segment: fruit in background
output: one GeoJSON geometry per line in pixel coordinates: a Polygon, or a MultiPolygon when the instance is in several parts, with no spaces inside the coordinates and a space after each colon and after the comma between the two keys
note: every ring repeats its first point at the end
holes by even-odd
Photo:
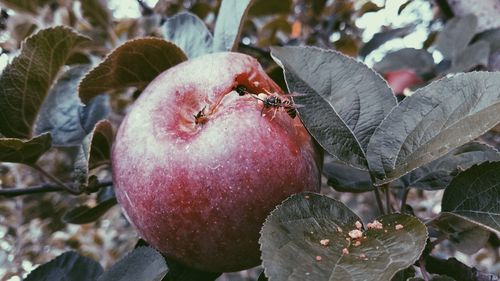
{"type": "Polygon", "coordinates": [[[129,219],[147,242],[168,256],[188,266],[202,270],[218,272],[236,271],[259,265],[260,255],[258,241],[260,228],[268,214],[283,200],[294,193],[319,190],[322,154],[298,118],[293,118],[282,108],[274,106],[263,108],[263,103],[255,97],[260,93],[274,93],[285,99],[282,91],[266,74],[256,60],[246,55],[235,53],[215,53],[184,62],[160,74],[143,92],[120,126],[112,152],[115,189],[118,200],[129,219]],[[235,89],[246,89],[243,93],[235,89]]]}
{"type": "Polygon", "coordinates": [[[419,84],[423,83],[423,80],[416,74],[414,70],[408,69],[397,70],[388,72],[384,74],[384,77],[396,95],[402,94],[405,89],[410,88],[419,84]]]}

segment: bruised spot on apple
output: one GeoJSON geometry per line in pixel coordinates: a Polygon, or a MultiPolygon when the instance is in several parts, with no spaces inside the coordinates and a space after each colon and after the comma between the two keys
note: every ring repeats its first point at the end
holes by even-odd
{"type": "MultiPolygon", "coordinates": [[[[188,266],[206,271],[221,272],[239,271],[260,264],[260,254],[258,242],[260,229],[267,215],[282,201],[294,193],[305,191],[319,191],[322,154],[298,118],[292,118],[283,110],[278,110],[272,114],[261,115],[262,107],[252,95],[239,95],[235,90],[237,86],[244,86],[249,93],[271,92],[284,95],[283,91],[270,79],[255,59],[243,54],[226,52],[206,55],[180,64],[159,75],[143,92],[125,118],[118,131],[112,153],[115,190],[119,204],[142,238],[166,255],[188,266]]],[[[272,107],[263,112],[276,110],[272,107]]]]}

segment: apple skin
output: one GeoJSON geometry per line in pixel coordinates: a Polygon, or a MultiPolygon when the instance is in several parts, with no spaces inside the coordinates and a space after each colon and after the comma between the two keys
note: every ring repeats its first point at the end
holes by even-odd
{"type": "Polygon", "coordinates": [[[256,60],[244,54],[226,52],[206,55],[182,63],[164,72],[151,82],[134,104],[119,128],[112,151],[113,177],[117,199],[128,218],[145,241],[166,255],[187,266],[206,271],[219,272],[239,271],[260,264],[260,252],[258,242],[260,229],[268,214],[281,202],[294,193],[319,190],[323,155],[298,118],[293,119],[283,110],[265,109],[261,116],[262,104],[249,94],[241,96],[233,90],[238,85],[243,85],[252,93],[262,93],[263,89],[283,95],[282,90],[270,79],[256,60]],[[196,124],[195,117],[204,108],[205,121],[196,124]]]}
{"type": "Polygon", "coordinates": [[[397,70],[388,72],[384,74],[384,77],[393,91],[397,95],[402,94],[405,89],[423,83],[423,80],[418,76],[414,70],[408,69],[397,70]]]}

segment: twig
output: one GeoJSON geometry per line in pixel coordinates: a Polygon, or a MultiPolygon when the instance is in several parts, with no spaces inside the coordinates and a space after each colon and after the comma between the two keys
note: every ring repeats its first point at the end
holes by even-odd
{"type": "Polygon", "coordinates": [[[50,184],[45,184],[43,185],[30,187],[28,188],[14,188],[0,189],[0,196],[11,197],[22,195],[35,194],[39,193],[54,192],[65,191],[67,190],[63,188],[58,185],[50,184]]]}
{"type": "Polygon", "coordinates": [[[81,192],[72,188],[53,175],[43,169],[38,165],[36,164],[32,164],[34,165],[30,165],[30,166],[52,181],[57,184],[61,187],[66,189],[69,193],[76,195],[80,194],[81,192]]]}
{"type": "Polygon", "coordinates": [[[425,257],[426,268],[428,272],[437,274],[446,275],[453,278],[457,281],[499,281],[500,277],[494,274],[482,272],[473,267],[472,268],[462,263],[455,258],[451,258],[446,260],[437,258],[432,256],[425,257]]]}
{"type": "MultiPolygon", "coordinates": [[[[58,184],[48,183],[42,185],[34,186],[23,188],[12,188],[0,189],[0,196],[9,197],[13,197],[23,195],[52,192],[59,192],[63,191],[65,192],[69,192],[68,189],[64,188],[58,184]]],[[[103,187],[112,185],[112,182],[101,182],[96,185],[96,187],[103,187]]],[[[65,186],[71,186],[71,183],[66,183],[65,186]]]]}

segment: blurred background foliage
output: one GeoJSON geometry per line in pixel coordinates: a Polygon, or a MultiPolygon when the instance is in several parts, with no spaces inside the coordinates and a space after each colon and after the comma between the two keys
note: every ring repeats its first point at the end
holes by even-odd
{"type": "MultiPolygon", "coordinates": [[[[255,0],[244,23],[238,50],[258,58],[272,78],[284,87],[282,71],[272,60],[269,54],[269,45],[307,45],[336,50],[365,62],[386,78],[400,99],[412,94],[412,90],[448,73],[481,69],[500,70],[500,6],[496,0],[471,1],[447,0],[394,0],[378,1],[356,0],[255,0]],[[447,24],[452,19],[472,14],[477,27],[468,39],[466,32],[458,32],[453,27],[460,23],[447,24]],[[462,52],[468,60],[447,56],[446,45],[465,41],[462,52]],[[448,29],[445,37],[438,35],[448,29]]],[[[94,222],[85,224],[66,223],[63,219],[66,213],[79,205],[95,206],[109,198],[111,190],[109,186],[93,194],[78,196],[55,192],[12,197],[0,197],[0,280],[20,280],[38,265],[46,262],[65,251],[73,249],[98,261],[106,268],[133,248],[137,241],[136,233],[117,207],[113,207],[94,222]]],[[[166,19],[183,11],[188,11],[200,17],[212,32],[220,4],[219,0],[102,1],[98,0],[0,0],[0,67],[4,68],[19,52],[23,40],[40,29],[64,24],[90,37],[92,41],[69,59],[68,64],[96,64],[112,50],[128,40],[146,36],[163,37],[162,26],[166,19]]],[[[445,243],[438,248],[442,257],[454,256],[468,265],[477,266],[489,272],[500,272],[498,237],[492,235],[488,246],[471,256],[456,252],[445,243]]],[[[71,182],[73,177],[72,167],[79,152],[75,147],[58,147],[43,156],[37,164],[65,182],[71,182]]],[[[30,168],[19,164],[0,163],[0,189],[41,185],[48,180],[30,168]]],[[[416,190],[409,195],[408,202],[419,217],[432,217],[439,212],[442,191],[430,191],[416,190]]],[[[341,193],[329,188],[325,177],[324,192],[339,198],[366,220],[375,218],[372,194],[341,193]]],[[[110,93],[109,105],[112,109],[108,118],[116,129],[133,100],[140,94],[140,89],[121,89],[110,93]]],[[[224,275],[218,280],[256,280],[259,270],[224,275]]],[[[109,163],[90,172],[102,182],[111,180],[109,163]]],[[[500,137],[498,128],[481,137],[483,141],[499,148],[500,137]]]]}

